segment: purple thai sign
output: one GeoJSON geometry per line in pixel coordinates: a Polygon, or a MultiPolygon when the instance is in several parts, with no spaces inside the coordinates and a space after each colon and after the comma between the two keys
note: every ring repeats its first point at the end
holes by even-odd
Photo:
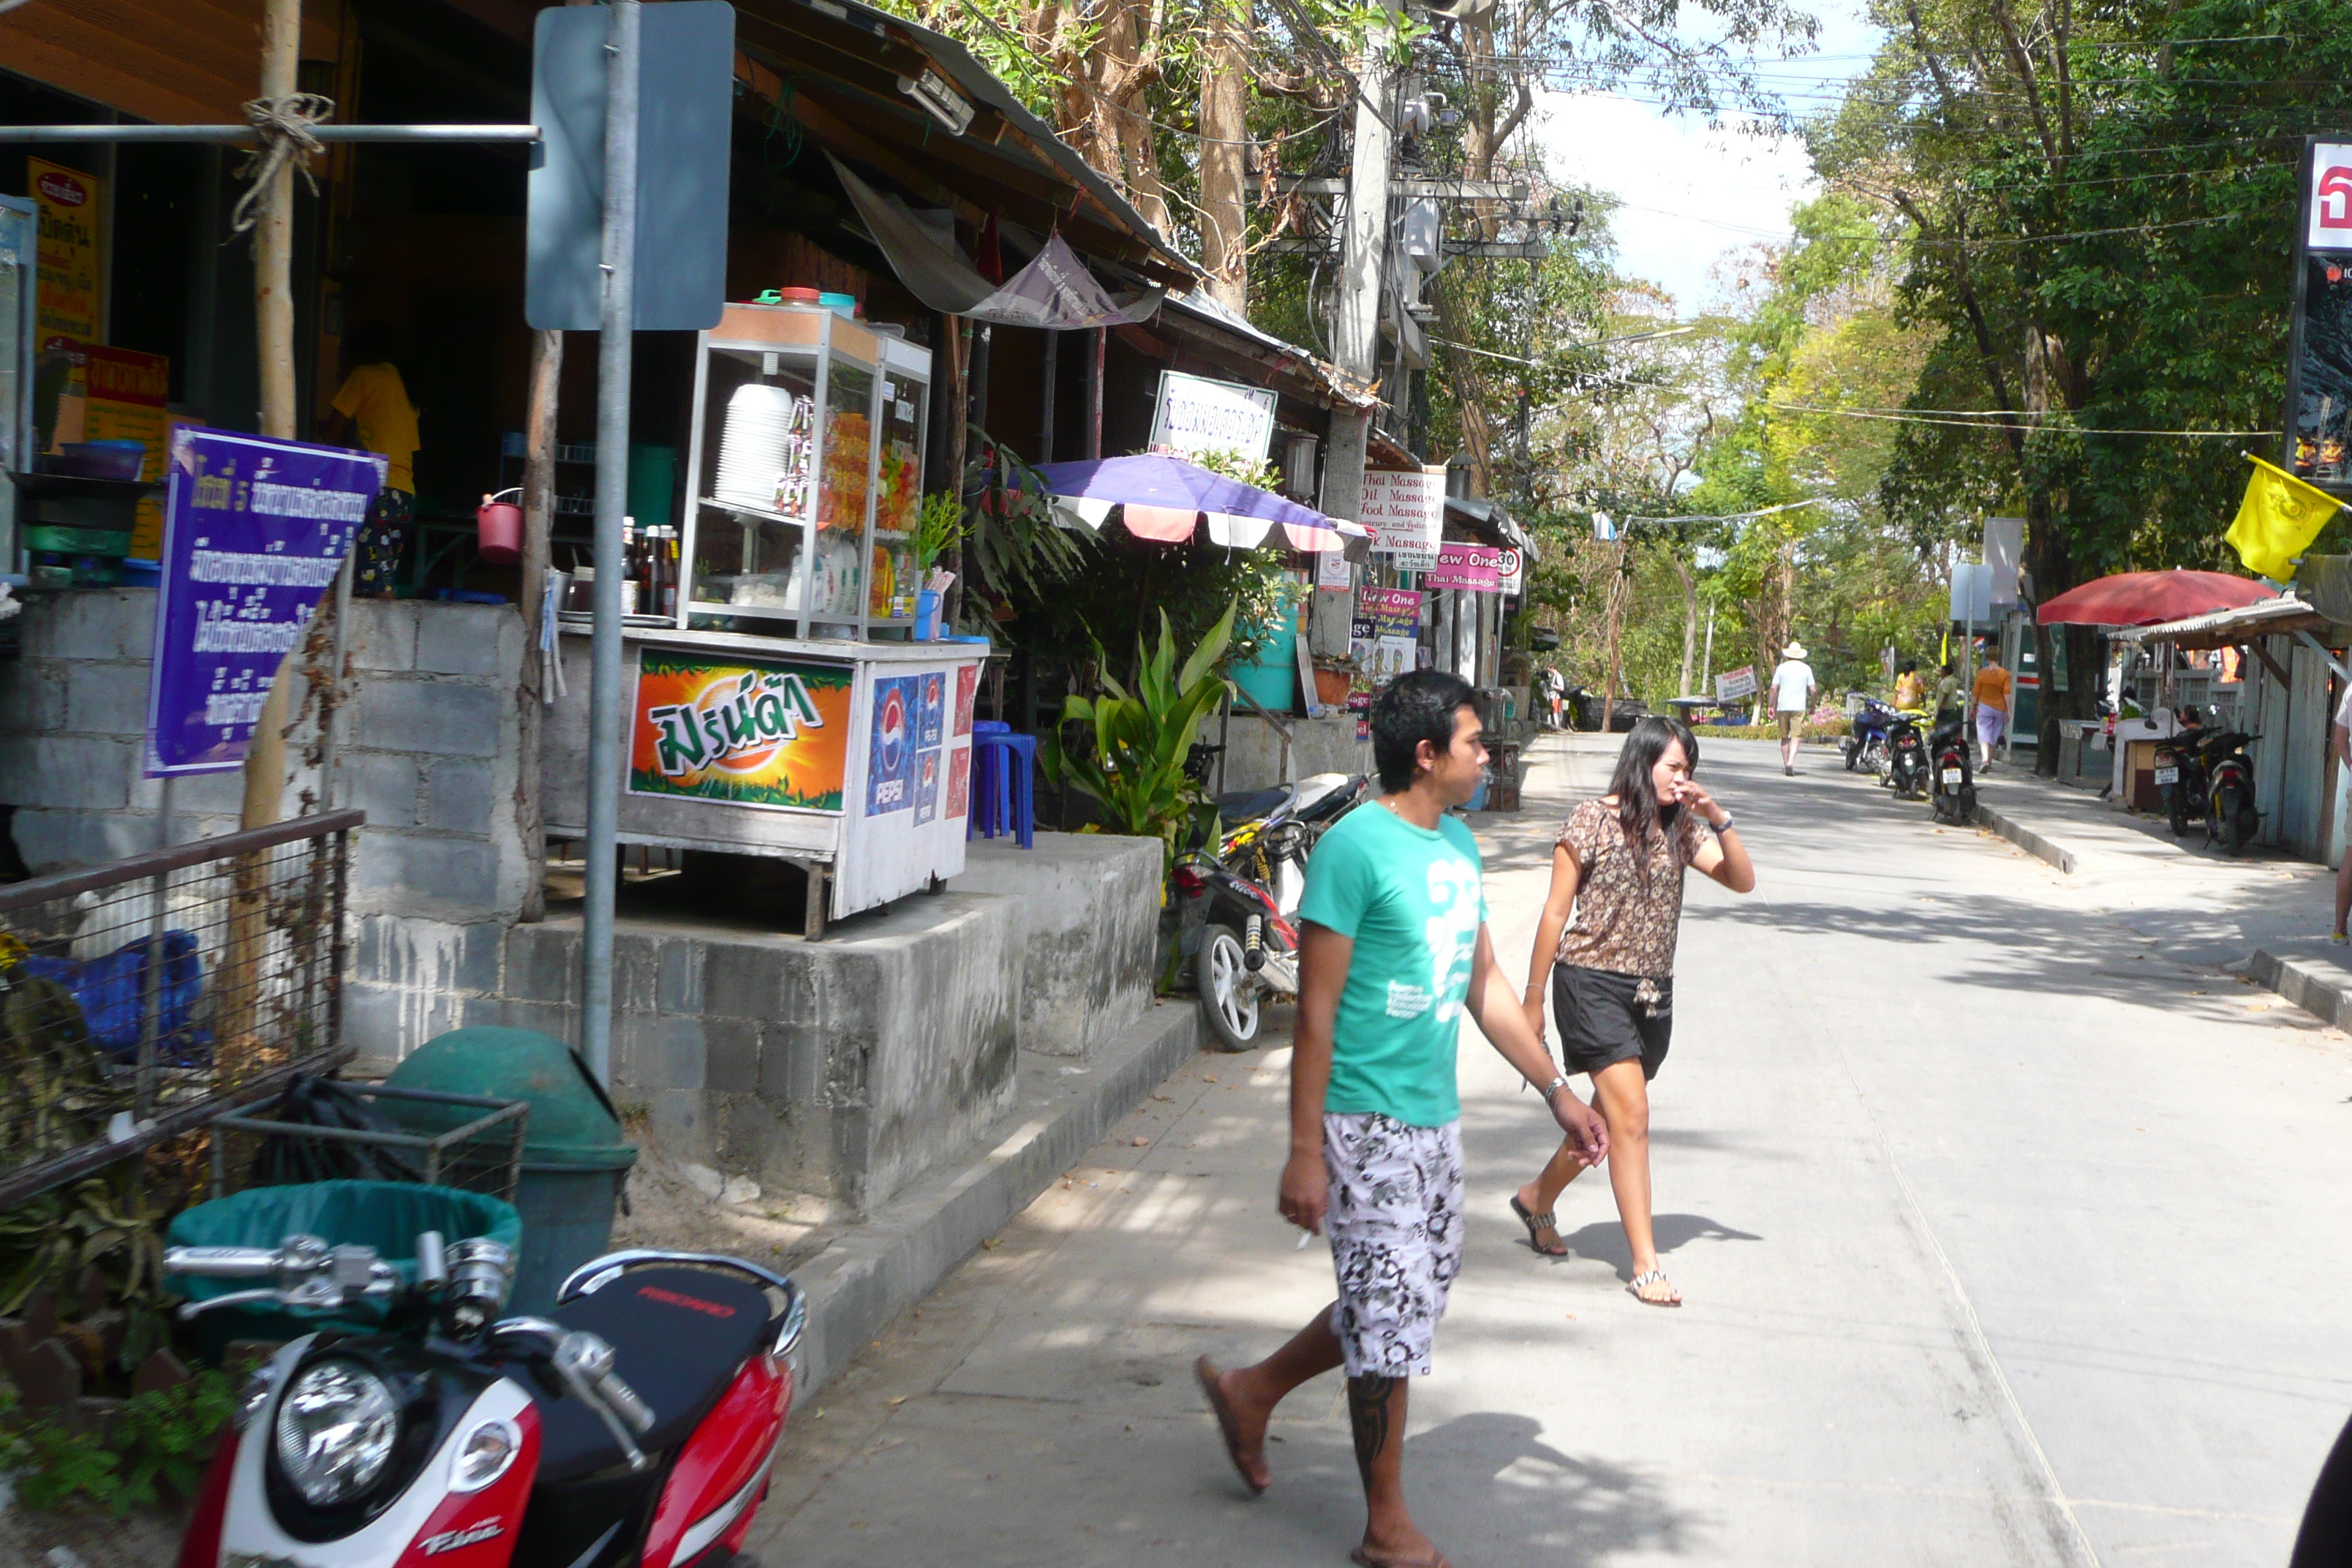
{"type": "Polygon", "coordinates": [[[195,427],[173,432],[165,504],[165,533],[151,673],[147,776],[223,771],[241,765],[278,664],[302,636],[311,612],[329,587],[383,482],[386,459],[374,454],[195,427]]]}

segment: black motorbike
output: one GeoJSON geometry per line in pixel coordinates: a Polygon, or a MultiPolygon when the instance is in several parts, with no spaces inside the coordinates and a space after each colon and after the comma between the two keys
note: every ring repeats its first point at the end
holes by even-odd
{"type": "Polygon", "coordinates": [[[1897,799],[1918,799],[1927,792],[1930,773],[1927,743],[1916,721],[1899,711],[1888,722],[1886,735],[1888,760],[1884,781],[1894,790],[1897,799]]]}
{"type": "Polygon", "coordinates": [[[1179,952],[1192,956],[1201,1010],[1220,1048],[1239,1051],[1255,1048],[1265,998],[1294,1000],[1297,994],[1298,930],[1267,887],[1204,852],[1195,851],[1180,858],[1171,876],[1179,922],[1179,952]]]}
{"type": "Polygon", "coordinates": [[[2201,748],[2210,732],[2200,730],[2180,732],[2158,743],[2155,753],[2154,777],[2175,837],[2184,837],[2192,823],[2203,814],[2209,796],[2210,784],[2201,748]]]}
{"type": "Polygon", "coordinates": [[[2255,805],[2255,787],[2252,761],[2245,749],[2262,737],[2242,731],[2225,731],[2203,739],[2199,744],[2200,759],[2207,774],[2207,829],[2210,841],[2219,843],[2228,854],[2235,855],[2254,840],[2260,830],[2260,814],[2255,805]]]}
{"type": "Polygon", "coordinates": [[[1932,809],[1937,819],[1963,826],[1974,820],[1978,796],[1973,782],[1972,760],[1965,719],[1958,710],[1949,710],[1930,733],[1928,753],[1934,784],[1932,809]]]}

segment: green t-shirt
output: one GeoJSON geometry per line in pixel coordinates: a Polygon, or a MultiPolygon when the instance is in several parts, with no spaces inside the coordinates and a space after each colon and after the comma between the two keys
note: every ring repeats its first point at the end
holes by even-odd
{"type": "Polygon", "coordinates": [[[1455,1047],[1479,931],[1486,919],[1478,850],[1467,826],[1449,816],[1435,831],[1420,828],[1374,800],[1352,811],[1325,834],[1310,857],[1298,916],[1353,940],[1352,956],[1337,1014],[1334,1060],[1325,1108],[1335,1112],[1381,1112],[1413,1126],[1436,1127],[1459,1119],[1455,1047]]]}

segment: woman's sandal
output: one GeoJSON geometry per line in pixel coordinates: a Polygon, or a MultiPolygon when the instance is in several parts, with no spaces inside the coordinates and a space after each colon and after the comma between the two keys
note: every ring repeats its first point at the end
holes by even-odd
{"type": "Polygon", "coordinates": [[[1653,1306],[1670,1308],[1680,1307],[1683,1299],[1667,1279],[1661,1269],[1654,1269],[1637,1276],[1630,1283],[1628,1288],[1637,1300],[1653,1306]],[[1654,1297],[1644,1293],[1646,1288],[1653,1285],[1662,1286],[1668,1294],[1661,1297],[1654,1297]]]}
{"type": "Polygon", "coordinates": [[[1552,1212],[1530,1213],[1515,1193],[1509,1199],[1510,1207],[1528,1229],[1530,1247],[1539,1255],[1553,1258],[1566,1258],[1570,1250],[1564,1240],[1557,1239],[1557,1225],[1552,1212]],[[1556,1245],[1547,1247],[1540,1240],[1539,1233],[1547,1228],[1555,1232],[1556,1245]]]}

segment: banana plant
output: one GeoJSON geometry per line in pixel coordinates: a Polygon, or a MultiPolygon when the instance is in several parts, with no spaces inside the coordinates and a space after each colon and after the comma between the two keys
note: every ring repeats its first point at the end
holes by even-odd
{"type": "Polygon", "coordinates": [[[1178,668],[1171,628],[1163,609],[1157,648],[1147,650],[1139,633],[1136,679],[1131,691],[1112,676],[1097,645],[1103,695],[1067,697],[1055,732],[1045,738],[1043,759],[1049,777],[1097,801],[1106,832],[1160,839],[1165,868],[1186,839],[1214,832],[1215,812],[1202,785],[1185,771],[1186,761],[1206,719],[1233,689],[1215,670],[1231,640],[1236,600],[1178,668]],[[1084,724],[1089,744],[1074,751],[1062,743],[1062,729],[1084,724]]]}

